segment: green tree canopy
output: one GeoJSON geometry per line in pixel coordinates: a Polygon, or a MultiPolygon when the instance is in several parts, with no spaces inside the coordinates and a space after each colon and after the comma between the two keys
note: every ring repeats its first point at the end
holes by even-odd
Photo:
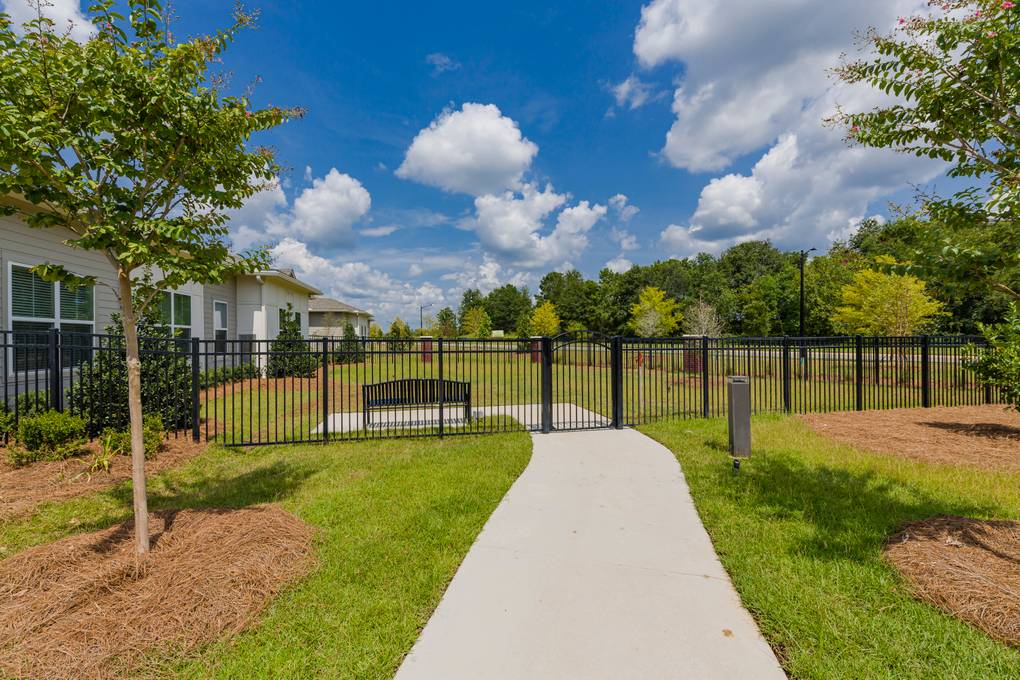
{"type": "Polygon", "coordinates": [[[483,306],[476,306],[468,309],[463,320],[461,332],[464,337],[475,338],[486,338],[491,336],[492,332],[492,325],[491,320],[488,315],[483,306]]]}
{"type": "Polygon", "coordinates": [[[835,309],[832,321],[835,328],[842,333],[893,336],[904,336],[913,334],[927,327],[942,311],[942,304],[929,297],[925,291],[925,284],[917,278],[908,274],[887,273],[871,270],[862,270],[855,274],[852,281],[843,288],[841,295],[842,304],[835,309]]]}
{"type": "Polygon", "coordinates": [[[531,317],[530,328],[533,335],[542,336],[554,336],[559,332],[561,321],[556,308],[555,304],[547,300],[540,303],[535,309],[531,317]]]}
{"type": "Polygon", "coordinates": [[[433,330],[433,334],[438,337],[447,338],[452,338],[457,336],[457,317],[453,310],[449,307],[444,307],[437,313],[433,330]]]}
{"type": "Polygon", "coordinates": [[[530,313],[532,306],[531,295],[526,287],[519,288],[511,284],[507,284],[491,291],[484,299],[484,307],[491,320],[493,327],[508,332],[513,331],[519,318],[523,314],[530,313]]]}
{"type": "Polygon", "coordinates": [[[638,335],[643,337],[666,336],[673,334],[679,326],[683,317],[679,310],[679,303],[675,300],[668,298],[663,290],[649,286],[643,289],[639,295],[638,300],[631,308],[631,329],[638,335]]]}
{"type": "MultiPolygon", "coordinates": [[[[264,251],[232,255],[228,248],[226,223],[230,212],[274,179],[278,170],[270,150],[247,145],[253,133],[271,128],[300,113],[297,109],[254,108],[246,96],[225,96],[221,81],[208,73],[240,30],[253,24],[254,17],[238,9],[228,29],[179,41],[173,35],[159,0],[127,0],[127,17],[116,12],[113,0],[101,0],[89,10],[97,32],[87,41],[77,42],[46,18],[35,19],[18,31],[6,14],[0,17],[0,196],[23,196],[27,209],[16,201],[4,208],[6,212],[18,211],[32,228],[64,227],[72,233],[68,246],[103,253],[116,274],[116,290],[124,323],[132,449],[135,526],[138,551],[149,550],[144,465],[143,423],[136,323],[160,292],[190,282],[215,282],[268,265],[264,251]]],[[[34,268],[47,280],[61,280],[71,287],[96,283],[50,263],[34,268]]]]}
{"type": "Polygon", "coordinates": [[[888,105],[865,111],[840,111],[831,121],[845,127],[850,143],[901,151],[950,163],[950,176],[971,179],[971,185],[948,198],[924,195],[917,214],[926,234],[901,260],[902,268],[932,280],[942,279],[998,292],[1020,301],[1020,226],[1017,222],[1020,205],[1020,67],[1020,6],[1000,0],[948,0],[931,4],[931,12],[902,19],[900,27],[889,34],[871,30],[865,37],[869,55],[843,63],[837,72],[846,83],[865,83],[896,98],[888,105]]]}

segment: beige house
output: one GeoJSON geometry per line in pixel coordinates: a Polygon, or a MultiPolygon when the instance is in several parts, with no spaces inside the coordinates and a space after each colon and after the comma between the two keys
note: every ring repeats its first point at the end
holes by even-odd
{"type": "MultiPolygon", "coordinates": [[[[112,267],[101,253],[74,249],[63,244],[74,235],[61,228],[33,229],[16,216],[0,216],[0,331],[40,332],[54,328],[70,332],[103,332],[120,306],[114,292],[116,280],[112,267]],[[94,287],[71,292],[61,284],[47,283],[29,271],[30,267],[45,262],[60,264],[76,274],[95,277],[99,283],[94,287]]],[[[162,304],[164,322],[183,336],[214,340],[240,339],[269,340],[276,338],[282,313],[289,303],[299,318],[305,336],[309,330],[309,298],[322,292],[295,277],[293,271],[270,269],[219,284],[189,284],[166,294],[162,304]]]]}
{"type": "Polygon", "coordinates": [[[367,311],[361,310],[339,300],[320,296],[313,296],[309,301],[309,334],[314,336],[327,337],[342,337],[346,324],[350,323],[358,337],[368,337],[369,328],[373,315],[367,311]]]}

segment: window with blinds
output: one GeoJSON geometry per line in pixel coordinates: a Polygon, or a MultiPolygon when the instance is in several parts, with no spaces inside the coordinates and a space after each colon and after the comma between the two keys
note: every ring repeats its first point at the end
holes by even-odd
{"type": "Polygon", "coordinates": [[[64,336],[61,343],[64,350],[61,357],[63,366],[72,367],[91,359],[92,341],[90,334],[94,332],[95,304],[93,287],[82,287],[72,290],[62,283],[50,283],[33,273],[28,266],[11,264],[8,289],[11,309],[11,328],[14,342],[13,363],[16,371],[45,370],[49,368],[48,335],[51,329],[58,328],[64,336]]]}

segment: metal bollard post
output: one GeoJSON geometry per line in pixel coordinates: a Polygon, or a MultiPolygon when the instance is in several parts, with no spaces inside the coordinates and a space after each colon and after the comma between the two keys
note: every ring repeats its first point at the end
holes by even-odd
{"type": "Polygon", "coordinates": [[[734,471],[739,470],[739,459],[749,457],[751,453],[751,442],[750,419],[751,406],[750,399],[750,383],[747,376],[728,376],[727,382],[728,429],[729,433],[729,451],[734,460],[734,471]]]}

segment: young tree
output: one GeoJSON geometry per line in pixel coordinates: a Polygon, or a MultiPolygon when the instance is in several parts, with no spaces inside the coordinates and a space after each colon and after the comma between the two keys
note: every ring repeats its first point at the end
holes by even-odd
{"type": "MultiPolygon", "coordinates": [[[[101,0],[90,9],[96,32],[87,42],[76,42],[61,28],[41,16],[19,31],[5,14],[0,17],[0,193],[19,195],[39,209],[22,211],[27,224],[37,228],[64,227],[72,233],[68,246],[103,253],[116,274],[116,293],[124,326],[132,452],[135,530],[138,552],[147,552],[149,544],[137,321],[160,292],[190,282],[220,282],[235,274],[255,271],[269,264],[264,251],[233,255],[227,244],[227,214],[274,179],[278,170],[270,150],[248,148],[251,134],[276,126],[301,112],[273,107],[254,111],[247,97],[223,96],[221,82],[208,73],[240,29],[253,25],[254,16],[237,10],[227,30],[176,42],[158,0],[127,0],[128,18],[116,13],[113,0],[101,0]]],[[[49,263],[34,268],[41,277],[75,287],[96,283],[49,263]]]]}
{"type": "Polygon", "coordinates": [[[384,337],[384,333],[381,327],[377,323],[371,322],[369,329],[369,337],[373,339],[380,339],[384,337]]]}
{"type": "Polygon", "coordinates": [[[458,310],[458,323],[460,327],[462,336],[464,333],[463,327],[465,317],[472,308],[479,307],[484,307],[484,297],[478,289],[468,289],[463,293],[461,303],[458,310]]]}
{"type": "Polygon", "coordinates": [[[683,317],[678,309],[679,305],[675,300],[667,298],[664,291],[656,287],[648,286],[643,289],[639,295],[638,300],[631,308],[631,330],[642,337],[667,336],[673,333],[678,327],[683,317]]]}
{"type": "Polygon", "coordinates": [[[303,336],[301,326],[292,304],[288,303],[285,309],[280,310],[280,326],[276,338],[272,341],[266,368],[267,375],[273,377],[311,377],[315,375],[320,363],[319,359],[313,354],[311,345],[303,336]]]}
{"type": "Polygon", "coordinates": [[[528,338],[534,335],[532,327],[532,313],[526,312],[519,316],[515,325],[515,335],[520,338],[528,338]]]}
{"type": "Polygon", "coordinates": [[[560,326],[560,321],[555,304],[549,301],[544,301],[537,306],[531,317],[530,323],[531,331],[534,335],[541,336],[553,336],[558,333],[560,326]]]}
{"type": "Polygon", "coordinates": [[[457,318],[453,310],[449,307],[445,307],[440,310],[436,316],[433,332],[437,337],[448,338],[453,338],[457,336],[457,318]]]}
{"type": "Polygon", "coordinates": [[[480,306],[476,306],[470,308],[465,315],[462,324],[462,335],[471,338],[486,338],[491,336],[492,332],[492,326],[490,318],[484,308],[480,306]]]}
{"type": "Polygon", "coordinates": [[[716,337],[722,336],[724,331],[724,324],[714,307],[709,303],[700,300],[688,307],[684,316],[683,324],[684,332],[690,335],[716,337]]]}
{"type": "Polygon", "coordinates": [[[386,336],[389,341],[388,346],[395,351],[401,351],[411,346],[410,340],[414,335],[409,325],[399,317],[395,317],[390,326],[386,336]]]}
{"type": "Polygon", "coordinates": [[[951,280],[1020,300],[1020,226],[1017,222],[1020,209],[1020,69],[1016,69],[1020,16],[1020,3],[1001,0],[944,0],[931,4],[931,12],[901,19],[899,28],[886,35],[872,29],[865,38],[871,55],[842,64],[836,73],[849,84],[865,83],[897,98],[890,105],[862,112],[841,111],[829,121],[844,126],[850,143],[894,149],[922,157],[940,159],[951,165],[950,176],[973,179],[973,184],[948,198],[924,197],[918,214],[927,235],[904,260],[904,270],[922,272],[929,280],[951,280]]]}
{"type": "Polygon", "coordinates": [[[988,343],[988,348],[976,351],[968,358],[967,367],[974,371],[984,384],[997,388],[1001,396],[1016,410],[1020,411],[1020,308],[1013,302],[1004,323],[990,326],[982,326],[981,330],[988,343]]]}
{"type": "Polygon", "coordinates": [[[861,334],[891,336],[907,336],[921,330],[942,312],[942,304],[928,296],[925,291],[925,284],[914,276],[887,273],[872,270],[863,270],[854,274],[853,281],[844,287],[841,294],[842,305],[836,308],[831,322],[837,331],[849,334],[861,334]]]}

